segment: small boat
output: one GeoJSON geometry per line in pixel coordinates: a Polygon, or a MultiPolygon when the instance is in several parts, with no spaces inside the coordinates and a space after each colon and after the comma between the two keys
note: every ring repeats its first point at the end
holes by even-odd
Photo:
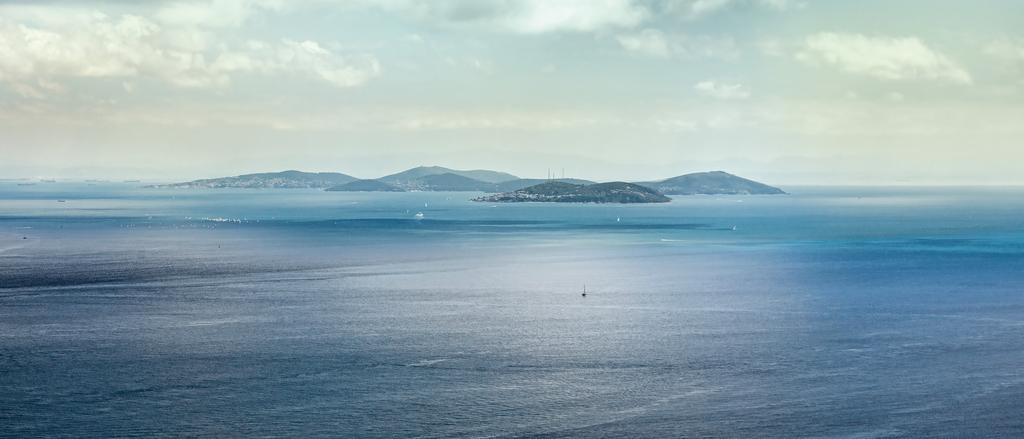
{"type": "Polygon", "coordinates": [[[63,199],[58,199],[57,202],[60,203],[64,203],[67,201],[63,199]]]}
{"type": "Polygon", "coordinates": [[[414,215],[415,219],[422,219],[424,218],[424,214],[421,212],[419,212],[414,215]]]}

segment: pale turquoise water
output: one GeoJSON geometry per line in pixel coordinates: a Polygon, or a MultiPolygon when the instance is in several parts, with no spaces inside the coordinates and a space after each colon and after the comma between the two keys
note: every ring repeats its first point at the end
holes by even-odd
{"type": "Polygon", "coordinates": [[[788,188],[794,195],[759,197],[683,197],[664,205],[478,204],[469,193],[354,194],[299,190],[148,190],[124,184],[18,186],[0,181],[0,436],[149,436],[153,435],[403,437],[1016,437],[1024,432],[1024,188],[788,188]],[[578,295],[583,283],[593,292],[585,299],[578,295]]]}

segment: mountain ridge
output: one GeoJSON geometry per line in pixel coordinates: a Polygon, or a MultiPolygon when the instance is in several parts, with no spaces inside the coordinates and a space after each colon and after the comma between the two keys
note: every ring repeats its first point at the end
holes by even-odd
{"type": "Polygon", "coordinates": [[[472,170],[459,170],[438,166],[418,166],[397,173],[386,175],[376,179],[392,184],[400,186],[404,183],[413,181],[433,175],[452,174],[488,183],[499,183],[505,181],[518,179],[519,177],[504,172],[480,169],[472,170]]]}
{"type": "MultiPolygon", "coordinates": [[[[336,191],[464,191],[498,193],[514,192],[529,187],[549,182],[558,182],[576,185],[586,185],[601,184],[588,180],[568,178],[562,179],[538,179],[520,178],[508,173],[481,169],[466,171],[460,171],[438,166],[421,166],[375,179],[358,179],[349,175],[335,172],[313,173],[292,170],[196,180],[186,182],[146,186],[152,188],[312,188],[336,191]],[[343,187],[351,183],[351,187],[343,187]]],[[[761,195],[786,194],[782,189],[722,171],[710,171],[685,174],[660,180],[630,183],[648,188],[666,195],[761,195]]]]}

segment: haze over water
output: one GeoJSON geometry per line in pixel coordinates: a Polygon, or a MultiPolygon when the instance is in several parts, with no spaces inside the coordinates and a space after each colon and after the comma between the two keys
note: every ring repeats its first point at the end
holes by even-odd
{"type": "Polygon", "coordinates": [[[1013,437],[1024,431],[1024,275],[1024,188],[788,188],[787,196],[689,196],[661,205],[490,204],[469,202],[474,193],[350,193],[303,190],[152,190],[125,184],[40,184],[28,187],[0,181],[0,436],[108,436],[565,437],[1013,437]]]}

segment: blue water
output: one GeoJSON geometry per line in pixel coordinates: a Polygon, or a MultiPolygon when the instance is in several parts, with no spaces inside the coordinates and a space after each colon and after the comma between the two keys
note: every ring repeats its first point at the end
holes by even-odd
{"type": "Polygon", "coordinates": [[[693,196],[658,205],[485,204],[469,202],[470,193],[331,193],[312,190],[155,190],[124,184],[40,183],[30,187],[0,181],[0,436],[72,436],[593,437],[1024,437],[1024,188],[791,188],[788,197],[693,196]],[[585,282],[591,295],[578,295],[585,282]]]}

